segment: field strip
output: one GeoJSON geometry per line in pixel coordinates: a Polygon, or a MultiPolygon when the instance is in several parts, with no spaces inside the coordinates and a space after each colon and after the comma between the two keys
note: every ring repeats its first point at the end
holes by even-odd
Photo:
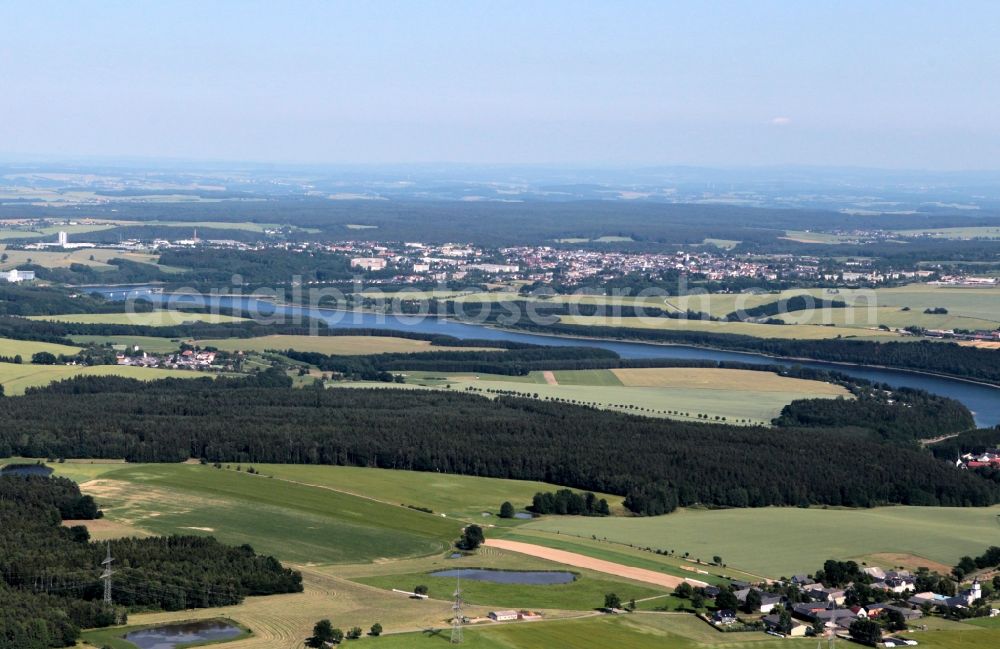
{"type": "Polygon", "coordinates": [[[634,567],[594,558],[580,554],[522,542],[493,539],[489,539],[484,542],[486,546],[525,554],[575,567],[583,568],[669,588],[675,588],[683,582],[687,582],[695,586],[708,586],[706,582],[664,574],[651,570],[634,567]]]}
{"type": "Polygon", "coordinates": [[[559,385],[558,380],[557,380],[553,371],[545,370],[547,371],[543,371],[543,377],[548,385],[552,385],[555,386],[559,385]]]}

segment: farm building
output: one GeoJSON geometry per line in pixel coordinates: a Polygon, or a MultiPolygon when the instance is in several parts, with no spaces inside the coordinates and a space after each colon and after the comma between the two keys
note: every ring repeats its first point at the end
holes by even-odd
{"type": "Polygon", "coordinates": [[[489,612],[488,617],[497,622],[518,620],[519,615],[518,611],[512,610],[500,610],[498,611],[493,611],[489,612]]]}

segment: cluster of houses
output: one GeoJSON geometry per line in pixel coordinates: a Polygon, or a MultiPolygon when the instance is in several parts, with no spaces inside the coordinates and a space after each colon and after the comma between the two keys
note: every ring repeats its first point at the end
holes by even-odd
{"type": "Polygon", "coordinates": [[[216,352],[185,350],[183,352],[158,356],[141,352],[130,355],[123,353],[116,353],[116,365],[156,368],[202,370],[212,369],[216,359],[216,352]]]}
{"type": "MultiPolygon", "coordinates": [[[[924,605],[936,607],[961,608],[969,607],[982,597],[982,589],[978,581],[952,597],[930,592],[916,593],[916,578],[906,570],[886,570],[876,567],[868,567],[863,571],[874,580],[869,587],[901,596],[895,604],[878,603],[865,606],[847,606],[847,588],[832,588],[816,582],[808,575],[797,575],[790,580],[790,584],[797,587],[804,601],[788,604],[782,596],[766,592],[748,584],[738,582],[734,595],[741,604],[745,604],[750,593],[756,591],[760,601],[759,610],[764,616],[761,621],[768,632],[795,637],[805,636],[818,625],[837,634],[847,633],[852,622],[858,619],[878,619],[893,610],[907,622],[922,618],[924,605]],[[774,610],[780,604],[793,616],[791,629],[774,610]]],[[[719,627],[738,622],[737,612],[733,610],[720,610],[713,613],[712,622],[719,627]]],[[[713,597],[719,594],[719,587],[706,587],[705,596],[713,597]]]]}
{"type": "Polygon", "coordinates": [[[956,465],[960,468],[973,469],[977,468],[990,467],[1000,468],[1000,449],[991,449],[977,454],[969,453],[962,455],[958,460],[956,465]]]}

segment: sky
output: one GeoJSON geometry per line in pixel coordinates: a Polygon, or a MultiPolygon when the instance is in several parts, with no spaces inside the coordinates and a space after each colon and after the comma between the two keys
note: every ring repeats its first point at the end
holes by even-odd
{"type": "Polygon", "coordinates": [[[0,6],[0,156],[66,159],[86,156],[305,163],[535,163],[581,165],[648,165],[765,166],[786,164],[956,170],[1000,170],[1000,2],[840,1],[568,1],[502,2],[414,0],[410,2],[82,1],[5,0],[0,6]]]}

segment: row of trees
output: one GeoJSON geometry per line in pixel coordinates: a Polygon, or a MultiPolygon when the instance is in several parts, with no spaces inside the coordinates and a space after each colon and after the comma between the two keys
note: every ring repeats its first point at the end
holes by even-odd
{"type": "Polygon", "coordinates": [[[536,514],[553,515],[609,516],[611,511],[605,498],[598,499],[593,492],[577,493],[567,489],[562,489],[555,492],[538,492],[533,497],[532,504],[529,509],[536,514]]]}

